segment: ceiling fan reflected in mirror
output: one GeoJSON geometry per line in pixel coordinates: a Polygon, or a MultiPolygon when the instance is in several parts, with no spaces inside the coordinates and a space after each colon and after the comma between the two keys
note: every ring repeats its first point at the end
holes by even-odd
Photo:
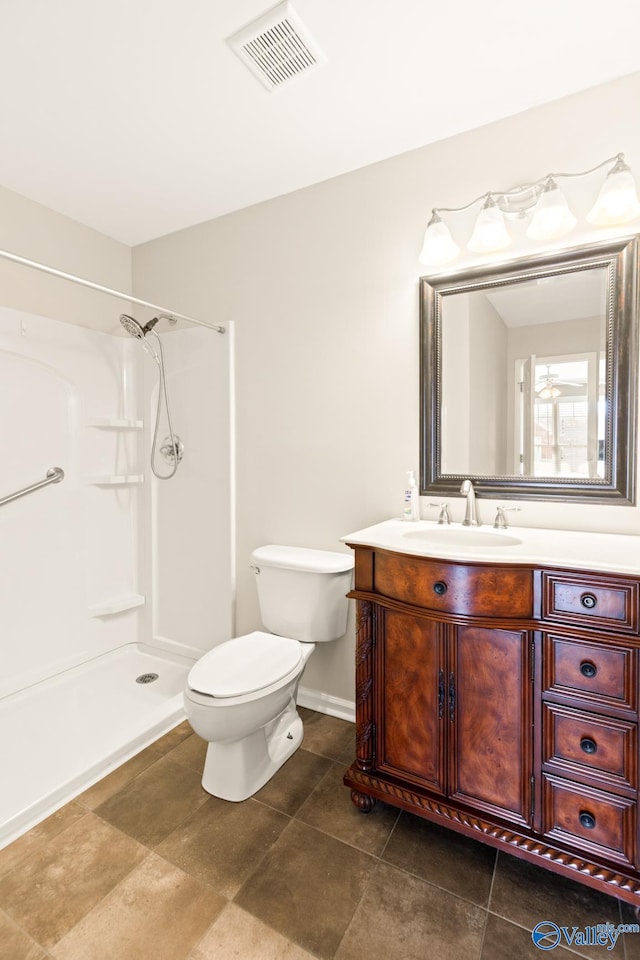
{"type": "Polygon", "coordinates": [[[555,399],[566,392],[566,388],[570,388],[569,392],[573,392],[571,388],[578,388],[585,389],[587,382],[586,378],[574,380],[567,380],[561,379],[559,373],[552,373],[549,365],[547,365],[546,372],[536,384],[535,389],[538,398],[544,400],[555,399]]]}

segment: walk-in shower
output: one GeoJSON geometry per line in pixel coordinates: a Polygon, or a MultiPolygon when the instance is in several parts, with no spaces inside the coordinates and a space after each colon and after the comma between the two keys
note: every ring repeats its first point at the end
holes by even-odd
{"type": "MultiPolygon", "coordinates": [[[[70,275],[1,251],[0,258],[15,262],[16,290],[27,288],[22,273],[25,268],[52,276],[39,288],[38,313],[0,304],[0,380],[10,416],[3,425],[11,454],[0,465],[0,566],[2,570],[0,658],[0,848],[185,719],[182,692],[190,666],[214,645],[232,636],[232,330],[70,275]],[[169,388],[172,430],[183,426],[188,451],[171,483],[156,482],[149,461],[158,391],[158,371],[164,363],[169,388]],[[125,331],[119,315],[130,317],[125,331]]],[[[162,458],[163,437],[169,432],[163,408],[157,441],[156,472],[170,473],[162,458]]]]}
{"type": "Polygon", "coordinates": [[[120,314],[120,322],[126,331],[135,338],[139,339],[158,365],[159,371],[158,397],[150,461],[151,469],[156,478],[162,480],[171,479],[176,473],[184,453],[184,445],[179,437],[173,432],[167,387],[164,355],[162,341],[154,328],[160,320],[165,319],[171,324],[176,324],[176,319],[170,316],[158,315],[143,326],[134,318],[127,314],[120,314]],[[158,434],[163,397],[169,432],[169,436],[165,438],[159,451],[165,461],[171,465],[170,473],[160,473],[156,468],[158,434]],[[157,353],[147,339],[150,334],[157,340],[158,350],[157,353]]]}

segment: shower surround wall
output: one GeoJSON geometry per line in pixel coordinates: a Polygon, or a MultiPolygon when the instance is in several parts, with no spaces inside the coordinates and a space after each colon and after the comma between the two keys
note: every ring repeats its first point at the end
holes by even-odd
{"type": "MultiPolygon", "coordinates": [[[[198,658],[213,646],[232,637],[232,483],[231,356],[233,345],[233,327],[228,325],[224,334],[195,327],[167,332],[162,337],[173,432],[184,442],[185,456],[172,480],[158,481],[148,469],[150,495],[146,501],[146,593],[152,598],[144,613],[145,635],[159,648],[198,658]]],[[[150,451],[156,414],[159,369],[151,357],[144,355],[146,451],[150,451]]],[[[158,432],[158,448],[170,433],[163,407],[158,432]]],[[[165,475],[172,470],[159,454],[154,461],[157,471],[165,475]]]]}
{"type": "Polygon", "coordinates": [[[140,565],[137,533],[142,483],[107,485],[110,477],[140,475],[141,444],[140,429],[117,430],[104,425],[109,420],[134,421],[142,399],[141,388],[136,382],[134,344],[119,338],[3,308],[0,312],[0,380],[2,384],[3,440],[2,492],[7,494],[44,478],[48,467],[61,466],[66,479],[0,508],[0,564],[3,583],[0,694],[5,695],[138,638],[137,612],[110,618],[92,615],[92,607],[140,592],[140,565]]]}
{"type": "Polygon", "coordinates": [[[203,651],[231,634],[230,385],[230,338],[197,327],[164,334],[173,426],[188,447],[176,478],[165,482],[153,479],[148,466],[158,369],[138,341],[0,307],[0,372],[3,446],[0,497],[43,479],[50,466],[62,467],[65,479],[0,507],[0,605],[3,627],[0,637],[0,757],[4,786],[0,798],[0,847],[182,719],[182,690],[188,668],[203,651]],[[147,686],[134,683],[138,672],[158,671],[160,680],[147,686]]]}

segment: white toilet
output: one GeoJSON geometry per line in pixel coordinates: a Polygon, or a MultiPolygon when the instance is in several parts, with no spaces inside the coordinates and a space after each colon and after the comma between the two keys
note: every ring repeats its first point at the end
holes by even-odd
{"type": "Polygon", "coordinates": [[[203,788],[214,796],[233,801],[245,800],[261,788],[300,745],[303,735],[302,722],[296,710],[296,694],[302,672],[317,643],[336,640],[345,634],[348,609],[346,594],[351,587],[353,558],[346,554],[270,544],[256,549],[251,556],[256,578],[262,623],[271,633],[257,631],[222,643],[203,656],[190,670],[184,695],[185,712],[194,731],[209,742],[202,779],[203,788]]]}

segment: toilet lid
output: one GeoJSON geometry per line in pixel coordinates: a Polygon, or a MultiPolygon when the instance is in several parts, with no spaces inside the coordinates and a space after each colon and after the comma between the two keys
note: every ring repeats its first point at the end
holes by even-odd
{"type": "Polygon", "coordinates": [[[299,641],[262,632],[255,632],[224,642],[203,656],[191,669],[188,678],[188,686],[194,691],[214,697],[237,697],[268,687],[284,677],[298,666],[303,656],[299,641]]]}

